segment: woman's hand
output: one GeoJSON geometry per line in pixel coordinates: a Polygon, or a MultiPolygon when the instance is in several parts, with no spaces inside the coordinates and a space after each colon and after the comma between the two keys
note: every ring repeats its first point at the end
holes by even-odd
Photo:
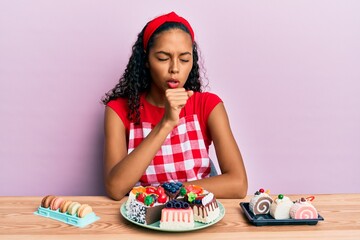
{"type": "Polygon", "coordinates": [[[186,89],[182,88],[177,88],[173,89],[167,89],[165,93],[165,113],[163,119],[163,121],[168,123],[173,127],[174,127],[178,124],[179,120],[179,115],[181,110],[185,105],[188,99],[193,95],[193,91],[187,91],[186,89]]]}

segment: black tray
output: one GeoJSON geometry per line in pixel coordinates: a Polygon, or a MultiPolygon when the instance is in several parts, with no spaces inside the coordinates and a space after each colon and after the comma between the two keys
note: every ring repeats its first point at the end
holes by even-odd
{"type": "Polygon", "coordinates": [[[270,214],[254,215],[249,209],[249,203],[247,202],[241,202],[240,205],[249,221],[256,226],[260,226],[281,225],[316,225],[319,221],[323,221],[324,219],[323,217],[318,214],[318,218],[314,219],[291,219],[277,220],[273,218],[270,214]]]}

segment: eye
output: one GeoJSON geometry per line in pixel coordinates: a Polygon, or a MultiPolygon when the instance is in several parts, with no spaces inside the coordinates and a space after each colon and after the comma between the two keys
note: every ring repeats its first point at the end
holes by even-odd
{"type": "Polygon", "coordinates": [[[166,61],[170,58],[156,58],[160,61],[166,61]]]}
{"type": "Polygon", "coordinates": [[[189,60],[185,59],[180,59],[181,62],[189,62],[189,60]]]}

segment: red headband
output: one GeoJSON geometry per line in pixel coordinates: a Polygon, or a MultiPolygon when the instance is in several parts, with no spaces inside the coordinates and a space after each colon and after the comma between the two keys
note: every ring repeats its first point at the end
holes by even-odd
{"type": "Polygon", "coordinates": [[[194,34],[193,30],[191,26],[187,20],[179,16],[174,12],[172,12],[158,17],[154,19],[149,22],[148,23],[144,31],[143,40],[143,44],[145,51],[147,48],[148,42],[153,33],[163,24],[166,22],[173,22],[182,23],[189,31],[193,42],[194,40],[194,34]]]}

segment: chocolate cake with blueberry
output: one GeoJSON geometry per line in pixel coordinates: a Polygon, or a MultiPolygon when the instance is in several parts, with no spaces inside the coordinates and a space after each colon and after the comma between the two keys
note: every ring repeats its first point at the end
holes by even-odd
{"type": "Polygon", "coordinates": [[[161,185],[164,189],[166,194],[168,195],[170,200],[175,199],[179,196],[180,190],[183,186],[184,185],[180,182],[166,182],[161,185]]]}

